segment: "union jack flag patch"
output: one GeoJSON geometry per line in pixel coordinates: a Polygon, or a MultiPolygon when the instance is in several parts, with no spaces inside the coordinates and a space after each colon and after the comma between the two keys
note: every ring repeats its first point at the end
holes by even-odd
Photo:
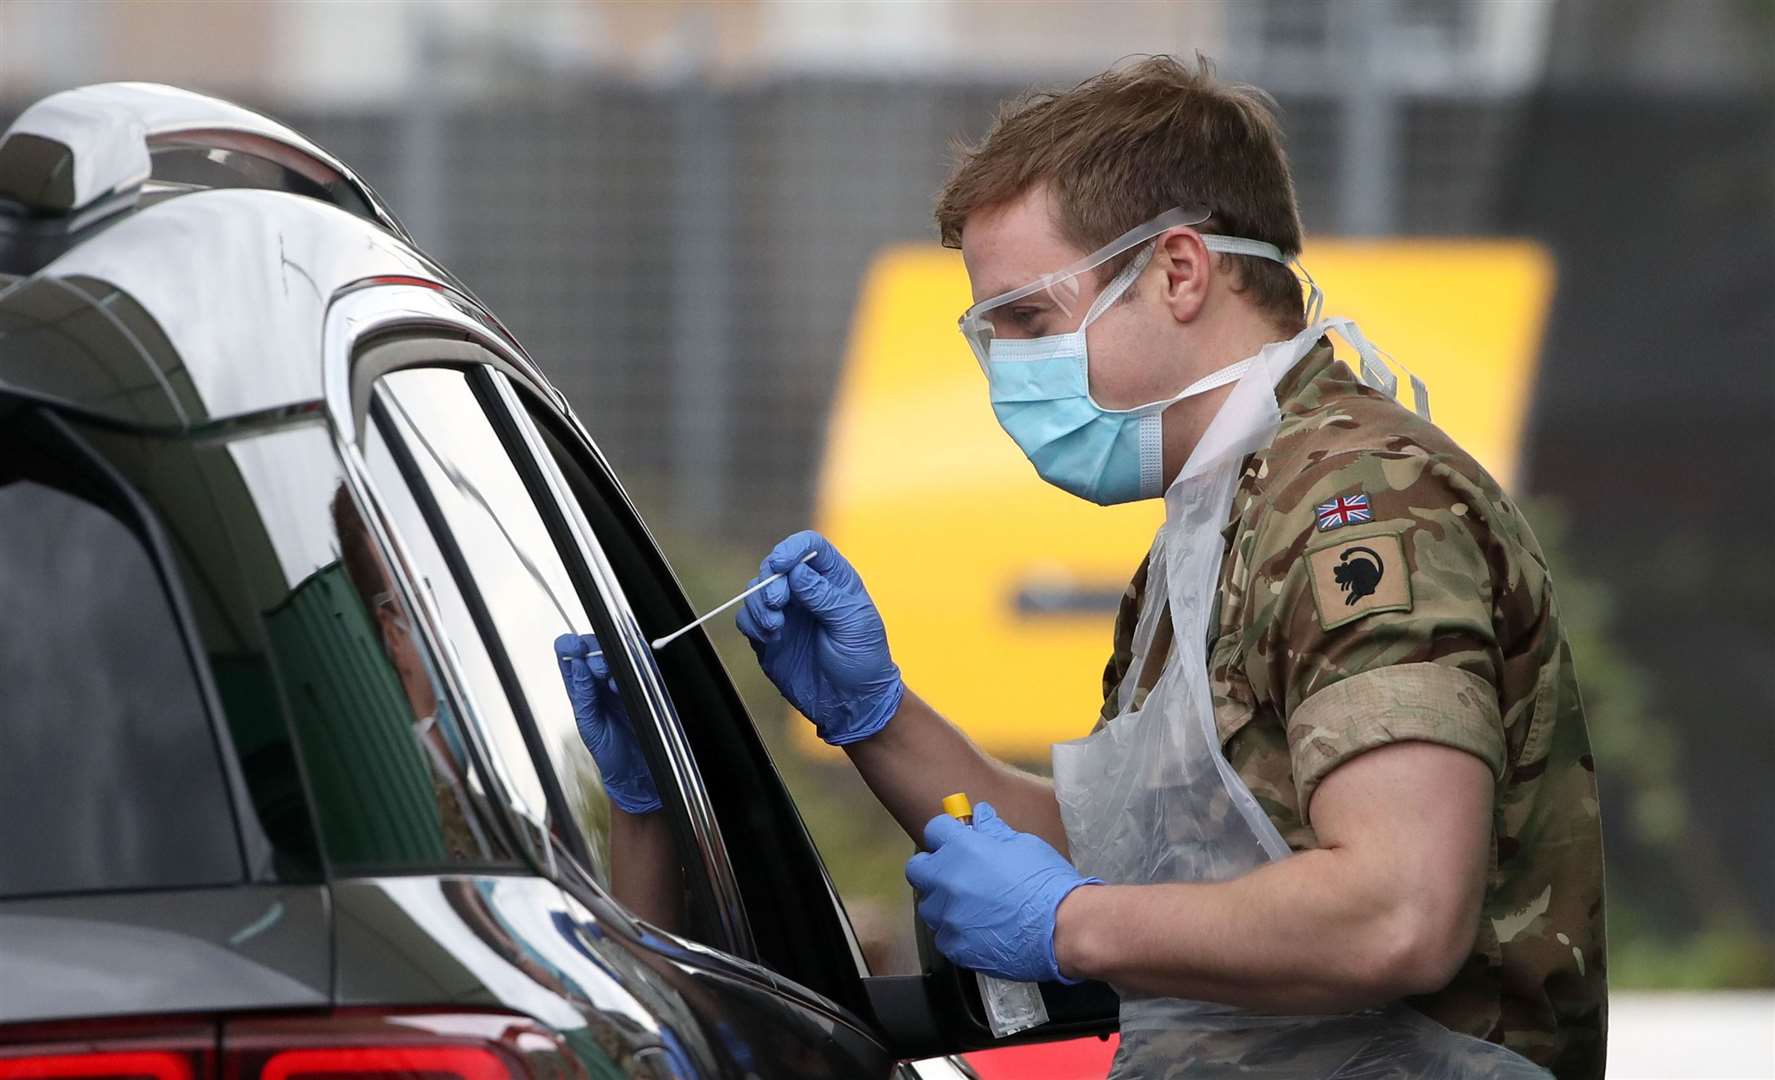
{"type": "Polygon", "coordinates": [[[1347,525],[1373,521],[1369,498],[1365,493],[1352,496],[1339,497],[1316,507],[1315,512],[1318,531],[1328,531],[1347,525]]]}

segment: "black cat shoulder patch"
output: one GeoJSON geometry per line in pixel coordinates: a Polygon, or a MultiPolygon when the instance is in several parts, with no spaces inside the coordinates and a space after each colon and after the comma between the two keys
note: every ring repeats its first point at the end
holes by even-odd
{"type": "Polygon", "coordinates": [[[1410,577],[1400,536],[1393,532],[1343,538],[1311,549],[1304,553],[1321,628],[1327,631],[1373,613],[1412,610],[1410,577]]]}

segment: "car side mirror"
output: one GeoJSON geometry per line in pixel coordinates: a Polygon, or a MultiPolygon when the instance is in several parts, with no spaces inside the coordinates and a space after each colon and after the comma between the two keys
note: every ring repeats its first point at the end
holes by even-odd
{"type": "Polygon", "coordinates": [[[955,966],[937,950],[928,927],[920,919],[915,922],[922,973],[917,975],[870,976],[863,983],[877,1025],[897,1057],[920,1058],[1026,1043],[1056,1041],[1093,1035],[1105,1037],[1118,1030],[1120,997],[1105,983],[1088,981],[1077,985],[1042,983],[1040,989],[1050,1018],[1047,1023],[1002,1039],[993,1036],[988,1025],[975,972],[955,966]]]}

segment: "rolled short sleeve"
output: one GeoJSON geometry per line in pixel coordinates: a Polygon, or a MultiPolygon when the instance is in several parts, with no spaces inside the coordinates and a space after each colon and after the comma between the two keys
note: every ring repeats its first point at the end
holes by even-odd
{"type": "Polygon", "coordinates": [[[1367,751],[1399,741],[1414,740],[1437,743],[1472,754],[1486,763],[1496,781],[1502,781],[1506,756],[1498,697],[1491,685],[1459,668],[1424,662],[1379,667],[1360,672],[1331,685],[1307,698],[1287,721],[1287,736],[1298,805],[1306,811],[1320,781],[1338,766],[1367,751]]]}
{"type": "Polygon", "coordinates": [[[1425,740],[1473,753],[1501,778],[1507,754],[1498,693],[1502,668],[1494,622],[1496,581],[1510,572],[1487,526],[1492,510],[1481,487],[1447,461],[1421,451],[1357,450],[1328,455],[1312,463],[1275,496],[1255,537],[1245,632],[1247,671],[1255,693],[1282,716],[1302,819],[1310,820],[1310,800],[1320,781],[1336,767],[1366,751],[1398,741],[1425,740]]]}

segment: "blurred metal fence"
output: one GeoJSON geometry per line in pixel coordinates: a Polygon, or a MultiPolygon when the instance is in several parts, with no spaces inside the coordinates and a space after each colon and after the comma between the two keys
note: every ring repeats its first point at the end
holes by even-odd
{"type": "MultiPolygon", "coordinates": [[[[863,270],[884,244],[933,240],[929,207],[949,164],[952,139],[980,135],[997,104],[1022,88],[1007,83],[879,81],[796,76],[724,88],[690,80],[663,86],[592,80],[525,99],[454,106],[424,100],[384,112],[281,115],[359,169],[395,207],[424,246],[462,276],[509,324],[569,396],[646,509],[671,533],[717,534],[752,550],[807,522],[830,402],[863,270]]],[[[1399,100],[1393,189],[1401,196],[1385,227],[1413,233],[1490,233],[1515,100],[1426,96],[1399,100]]],[[[1283,115],[1309,232],[1343,232],[1340,208],[1358,204],[1341,187],[1373,173],[1351,167],[1342,148],[1351,110],[1336,93],[1282,98],[1283,115]]]]}

